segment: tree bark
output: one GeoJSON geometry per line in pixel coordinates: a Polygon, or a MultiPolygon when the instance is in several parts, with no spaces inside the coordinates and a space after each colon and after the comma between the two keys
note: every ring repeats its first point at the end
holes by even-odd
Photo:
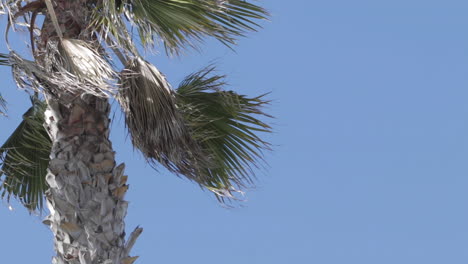
{"type": "Polygon", "coordinates": [[[44,223],[49,225],[54,234],[57,255],[52,263],[78,263],[83,264],[106,263],[110,264],[123,263],[132,263],[128,255],[129,250],[124,243],[124,219],[128,204],[123,198],[128,188],[127,182],[127,176],[123,175],[124,164],[115,165],[115,155],[108,137],[110,120],[108,118],[110,108],[107,100],[91,96],[86,96],[75,100],[73,104],[65,106],[57,102],[50,104],[46,112],[46,124],[53,142],[50,165],[46,180],[50,187],[46,193],[47,202],[50,213],[44,223]]]}
{"type": "MultiPolygon", "coordinates": [[[[43,222],[51,228],[54,235],[56,255],[51,263],[66,264],[129,264],[135,261],[137,257],[129,257],[129,252],[142,229],[137,227],[130,237],[129,243],[125,244],[124,218],[129,204],[123,199],[128,187],[123,164],[116,166],[115,153],[109,140],[110,106],[107,99],[88,95],[66,93],[64,94],[51,94],[47,96],[48,107],[46,111],[46,126],[52,141],[51,158],[46,180],[50,188],[46,191],[46,199],[50,214],[43,222]]],[[[86,28],[89,11],[86,0],[56,0],[54,8],[65,38],[78,38],[89,41],[90,36],[83,36],[81,29],[86,28]]],[[[48,15],[44,22],[38,51],[46,52],[45,43],[57,35],[48,15]]],[[[43,64],[40,57],[38,63],[43,64]]]]}

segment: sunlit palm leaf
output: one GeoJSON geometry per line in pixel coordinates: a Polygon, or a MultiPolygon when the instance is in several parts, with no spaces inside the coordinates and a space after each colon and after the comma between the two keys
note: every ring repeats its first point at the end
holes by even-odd
{"type": "Polygon", "coordinates": [[[252,185],[253,181],[253,167],[257,167],[261,163],[263,150],[269,150],[269,144],[258,136],[257,132],[271,132],[271,126],[257,118],[262,116],[270,117],[260,109],[269,102],[264,100],[262,96],[251,98],[228,91],[220,90],[225,84],[223,80],[225,76],[208,76],[215,70],[210,67],[189,76],[182,82],[177,90],[177,103],[187,121],[193,137],[202,148],[206,156],[210,158],[209,166],[199,168],[195,180],[201,185],[212,191],[222,199],[224,197],[233,198],[231,191],[252,185]]]}
{"type": "Polygon", "coordinates": [[[58,68],[58,72],[62,73],[63,77],[70,76],[70,87],[79,86],[84,92],[98,96],[108,97],[110,94],[114,93],[114,88],[111,84],[110,86],[111,80],[117,75],[107,61],[102,53],[98,52],[96,48],[82,40],[72,39],[62,39],[59,44],[59,54],[53,54],[55,48],[50,41],[48,47],[50,51],[49,57],[56,56],[60,57],[55,62],[56,68],[58,68]]]}
{"type": "Polygon", "coordinates": [[[17,128],[7,140],[0,149],[0,190],[2,190],[1,197],[9,199],[12,196],[16,198],[26,207],[30,210],[43,209],[43,195],[46,188],[45,178],[48,164],[51,147],[51,142],[43,125],[44,121],[44,113],[46,105],[37,99],[32,99],[33,105],[23,116],[23,120],[17,128]]]}
{"type": "Polygon", "coordinates": [[[227,45],[235,44],[235,39],[249,31],[255,31],[259,25],[254,21],[261,19],[265,19],[268,15],[264,9],[258,6],[242,0],[133,0],[128,0],[126,5],[127,11],[133,19],[139,30],[141,41],[145,44],[152,43],[155,37],[159,37],[163,41],[167,51],[172,52],[177,52],[189,45],[193,46],[191,40],[199,41],[206,36],[214,37],[223,43],[227,45]]]}
{"type": "Polygon", "coordinates": [[[87,42],[75,39],[64,39],[60,42],[60,46],[63,51],[60,55],[65,63],[67,69],[81,79],[99,86],[103,85],[107,81],[113,78],[115,74],[110,66],[100,53],[99,53],[90,45],[87,42]]]}

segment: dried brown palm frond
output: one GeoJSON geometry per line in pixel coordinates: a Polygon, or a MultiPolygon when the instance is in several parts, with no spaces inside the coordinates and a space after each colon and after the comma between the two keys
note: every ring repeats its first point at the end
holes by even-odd
{"type": "Polygon", "coordinates": [[[109,64],[94,51],[75,40],[64,40],[62,45],[57,41],[49,41],[45,55],[44,66],[37,63],[23,58],[13,51],[9,56],[9,64],[11,64],[15,81],[20,88],[31,89],[37,92],[44,90],[50,95],[71,94],[91,94],[100,97],[109,97],[109,95],[116,93],[115,85],[111,84],[111,79],[116,76],[109,64]]]}
{"type": "Polygon", "coordinates": [[[30,89],[38,93],[42,88],[42,83],[38,80],[48,80],[50,76],[43,68],[43,67],[32,61],[23,58],[15,52],[10,52],[9,58],[9,62],[12,68],[12,72],[13,78],[19,88],[24,89],[30,89]]]}
{"type": "Polygon", "coordinates": [[[5,116],[6,116],[6,109],[7,109],[6,105],[6,101],[0,93],[0,115],[5,116]]]}
{"type": "Polygon", "coordinates": [[[195,177],[195,173],[196,167],[193,162],[193,156],[201,155],[201,151],[191,138],[188,130],[183,120],[176,107],[174,96],[169,84],[164,77],[155,66],[139,58],[133,58],[128,64],[121,74],[121,88],[117,97],[125,115],[126,124],[134,146],[141,151],[150,164],[155,166],[157,161],[171,171],[179,175],[184,175],[190,178],[195,177]]]}
{"type": "Polygon", "coordinates": [[[84,41],[75,39],[64,39],[60,41],[60,53],[65,68],[84,82],[85,81],[98,86],[106,86],[107,82],[113,79],[116,75],[111,67],[99,52],[84,41]]]}
{"type": "Polygon", "coordinates": [[[92,83],[81,81],[78,77],[64,69],[58,61],[50,54],[46,67],[42,66],[33,61],[28,60],[23,58],[14,52],[11,52],[9,56],[9,62],[11,65],[13,73],[13,77],[19,88],[32,90],[36,92],[43,92],[43,90],[52,96],[56,95],[57,96],[63,95],[65,91],[71,94],[91,94],[100,97],[108,97],[110,93],[114,93],[115,88],[109,85],[103,86],[98,86],[92,83]],[[47,67],[58,69],[62,69],[59,71],[52,71],[46,68],[47,67]]]}

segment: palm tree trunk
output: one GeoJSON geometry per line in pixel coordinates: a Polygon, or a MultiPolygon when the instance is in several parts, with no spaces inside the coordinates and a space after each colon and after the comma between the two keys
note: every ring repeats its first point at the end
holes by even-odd
{"type": "MultiPolygon", "coordinates": [[[[132,264],[136,257],[129,257],[129,252],[142,229],[137,227],[130,237],[128,243],[125,243],[124,218],[129,204],[123,198],[128,188],[126,184],[127,176],[123,175],[124,171],[124,163],[116,166],[115,153],[109,140],[110,106],[107,99],[90,95],[70,94],[53,95],[48,98],[48,107],[46,113],[46,126],[52,141],[51,158],[46,180],[50,188],[46,192],[47,204],[51,214],[43,222],[50,227],[54,235],[55,249],[57,253],[52,262],[59,264],[71,263],[76,264],[91,264],[100,263],[109,264],[132,264]],[[60,98],[75,98],[65,102],[60,98]]],[[[85,39],[80,29],[86,28],[86,21],[76,21],[85,19],[89,11],[85,0],[57,0],[55,8],[59,24],[64,30],[64,37],[85,39]]],[[[44,44],[52,38],[57,36],[49,17],[44,22],[40,41],[44,44]]]]}
{"type": "MultiPolygon", "coordinates": [[[[54,234],[57,255],[52,263],[132,263],[123,261],[127,258],[132,243],[126,246],[124,242],[124,218],[129,203],[122,199],[128,187],[126,183],[127,176],[123,176],[124,164],[116,165],[111,143],[108,138],[109,132],[109,105],[107,100],[90,96],[83,99],[78,99],[71,105],[67,107],[58,103],[51,103],[46,112],[46,119],[47,127],[53,142],[50,165],[46,180],[50,187],[46,193],[47,202],[50,214],[44,222],[49,225],[54,234]]],[[[135,234],[139,234],[142,229],[137,229],[135,234]]]]}

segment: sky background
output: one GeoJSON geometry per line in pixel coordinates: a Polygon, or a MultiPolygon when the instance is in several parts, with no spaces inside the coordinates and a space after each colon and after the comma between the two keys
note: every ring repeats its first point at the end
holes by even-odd
{"type": "MultiPolygon", "coordinates": [[[[267,92],[273,102],[267,110],[276,117],[272,122],[276,132],[267,138],[274,144],[274,152],[264,155],[269,167],[258,172],[258,188],[247,193],[247,200],[241,208],[227,209],[220,206],[214,197],[189,181],[175,177],[164,170],[154,172],[132,148],[119,113],[113,124],[112,138],[119,162],[125,162],[130,185],[126,198],[130,201],[127,219],[127,235],[139,224],[144,230],[132,253],[141,257],[136,263],[271,264],[299,263],[336,264],[413,264],[468,263],[468,26],[468,1],[395,0],[391,1],[335,0],[322,1],[306,0],[284,1],[273,0],[259,2],[272,13],[271,22],[262,23],[264,29],[239,41],[236,54],[213,40],[207,41],[201,53],[189,52],[181,58],[167,59],[163,53],[146,57],[161,69],[175,86],[184,76],[215,61],[220,73],[228,74],[229,88],[252,96],[267,92]]],[[[7,203],[0,204],[0,250],[2,263],[49,263],[54,253],[51,233],[38,216],[31,216],[19,205],[13,203],[14,210],[9,212],[7,203]]],[[[8,68],[2,68],[0,74],[3,84],[0,90],[9,102],[9,117],[1,119],[0,141],[4,141],[17,125],[21,116],[29,106],[27,94],[14,88],[8,68]]]]}

